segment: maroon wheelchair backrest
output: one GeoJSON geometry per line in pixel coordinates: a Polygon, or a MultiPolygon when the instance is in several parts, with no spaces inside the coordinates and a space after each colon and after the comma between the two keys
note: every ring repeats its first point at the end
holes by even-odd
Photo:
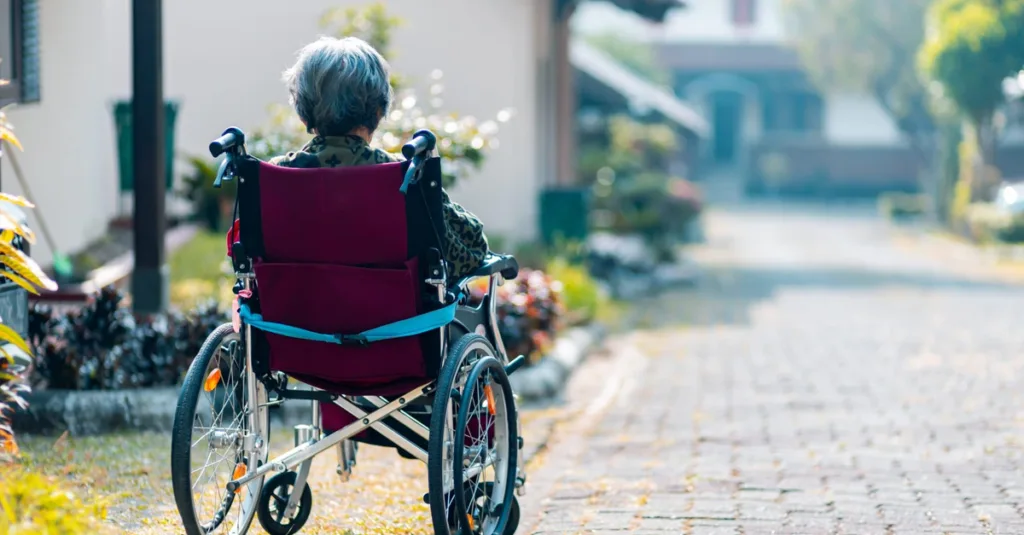
{"type": "MultiPolygon", "coordinates": [[[[290,169],[248,159],[241,170],[239,186],[239,215],[241,240],[247,256],[253,258],[259,299],[254,303],[266,320],[322,333],[354,334],[424,312],[424,254],[431,249],[442,251],[443,233],[432,224],[441,224],[440,162],[435,158],[424,162],[422,178],[403,194],[400,190],[408,164],[404,162],[340,168],[290,169]]],[[[437,332],[421,336],[376,342],[366,347],[342,346],[266,334],[270,369],[283,371],[315,386],[346,394],[375,393],[382,395],[424,382],[436,372],[439,361],[437,332]]]]}
{"type": "Polygon", "coordinates": [[[292,169],[261,163],[260,174],[262,225],[265,258],[270,261],[354,265],[377,264],[395,265],[402,263],[409,258],[405,202],[406,198],[399,190],[403,179],[402,164],[396,163],[344,168],[292,169]]]}
{"type": "Polygon", "coordinates": [[[432,158],[422,164],[422,180],[411,185],[405,195],[400,190],[408,163],[402,162],[350,167],[302,169],[285,168],[250,159],[240,168],[245,182],[239,183],[239,217],[241,221],[241,240],[248,256],[272,262],[289,262],[371,266],[375,265],[394,266],[421,255],[428,249],[444,250],[439,158],[432,158]]]}

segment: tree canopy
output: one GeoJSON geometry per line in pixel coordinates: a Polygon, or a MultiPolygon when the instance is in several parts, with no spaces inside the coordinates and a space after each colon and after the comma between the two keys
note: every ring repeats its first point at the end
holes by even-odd
{"type": "Polygon", "coordinates": [[[925,75],[939,84],[942,96],[952,102],[956,109],[977,126],[987,123],[1004,100],[1003,81],[1019,72],[1024,64],[1024,0],[938,0],[928,14],[931,25],[928,40],[921,49],[919,59],[921,68],[925,75]]]}
{"type": "Polygon", "coordinates": [[[852,92],[872,95],[914,146],[920,149],[933,130],[933,122],[928,105],[928,94],[918,75],[915,57],[925,37],[925,21],[929,0],[784,0],[784,12],[787,29],[810,77],[824,92],[852,92]]]}

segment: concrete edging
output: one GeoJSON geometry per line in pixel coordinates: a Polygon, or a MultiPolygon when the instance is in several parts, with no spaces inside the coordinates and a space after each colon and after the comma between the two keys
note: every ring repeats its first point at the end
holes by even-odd
{"type": "MultiPolygon", "coordinates": [[[[168,432],[172,429],[180,386],[108,391],[85,391],[49,390],[31,393],[25,397],[29,404],[27,409],[13,412],[12,423],[16,432],[51,434],[66,431],[75,436],[95,435],[123,431],[145,431],[168,432]]],[[[533,366],[521,369],[510,377],[513,388],[523,401],[534,401],[548,399],[558,394],[571,373],[599,341],[603,334],[598,326],[571,329],[556,340],[551,355],[533,366]]],[[[309,417],[309,402],[294,402],[281,405],[279,409],[272,411],[272,426],[304,423],[309,417]]]]}
{"type": "Polygon", "coordinates": [[[523,402],[547,400],[558,394],[573,371],[603,338],[604,334],[603,330],[598,324],[585,327],[573,328],[557,339],[550,355],[531,367],[522,368],[509,378],[514,391],[523,402]]]}

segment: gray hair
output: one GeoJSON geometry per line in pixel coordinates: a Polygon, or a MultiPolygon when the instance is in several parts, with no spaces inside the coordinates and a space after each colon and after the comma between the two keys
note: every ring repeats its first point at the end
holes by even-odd
{"type": "Polygon", "coordinates": [[[354,37],[342,38],[322,37],[300,50],[296,64],[284,72],[284,80],[290,94],[290,101],[310,132],[315,131],[321,135],[344,135],[360,127],[367,127],[371,132],[376,129],[383,115],[387,113],[393,99],[393,89],[389,83],[390,68],[386,60],[371,46],[364,41],[354,37]]]}

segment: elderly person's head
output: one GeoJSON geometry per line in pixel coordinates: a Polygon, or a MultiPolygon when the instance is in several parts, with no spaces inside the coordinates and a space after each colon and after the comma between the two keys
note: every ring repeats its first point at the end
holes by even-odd
{"type": "Polygon", "coordinates": [[[393,98],[393,90],[389,82],[390,68],[385,59],[372,47],[361,39],[350,37],[341,39],[323,37],[301,49],[296,64],[285,72],[284,77],[295,110],[310,132],[323,136],[357,135],[369,138],[389,109],[393,98]]]}

